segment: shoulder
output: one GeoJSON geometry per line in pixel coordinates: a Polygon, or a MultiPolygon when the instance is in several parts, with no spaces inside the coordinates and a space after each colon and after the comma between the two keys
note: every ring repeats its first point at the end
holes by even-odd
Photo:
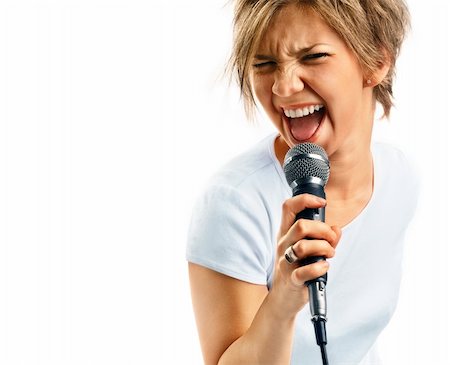
{"type": "Polygon", "coordinates": [[[413,159],[407,152],[393,145],[385,143],[373,143],[372,150],[375,168],[375,183],[378,197],[382,200],[384,205],[392,205],[392,208],[403,213],[408,220],[412,217],[418,202],[420,190],[420,180],[418,172],[413,159]]]}
{"type": "Polygon", "coordinates": [[[276,206],[278,208],[283,200],[291,193],[282,168],[275,156],[273,143],[276,136],[273,134],[260,141],[251,148],[235,157],[228,162],[212,175],[208,181],[200,198],[223,203],[226,199],[227,205],[231,204],[237,209],[246,210],[255,209],[259,212],[266,212],[276,206]]]}
{"type": "Polygon", "coordinates": [[[280,175],[274,159],[273,150],[273,143],[276,135],[270,135],[263,139],[246,151],[238,155],[229,161],[218,170],[214,174],[209,181],[207,187],[215,189],[219,187],[235,190],[244,190],[247,188],[251,189],[256,185],[260,185],[264,183],[268,177],[278,179],[280,175]]]}
{"type": "Polygon", "coordinates": [[[242,212],[248,212],[254,219],[258,219],[266,225],[278,224],[281,204],[292,194],[282,168],[275,155],[274,148],[274,142],[276,135],[272,134],[259,142],[248,150],[232,159],[216,172],[208,182],[199,199],[204,202],[207,200],[211,209],[217,209],[217,204],[227,206],[229,211],[238,210],[242,212]]]}
{"type": "Polygon", "coordinates": [[[234,158],[223,166],[210,178],[196,202],[193,213],[193,220],[201,219],[203,224],[214,222],[229,223],[230,228],[255,226],[268,227],[271,219],[270,211],[277,203],[277,199],[282,196],[287,185],[280,175],[281,166],[277,166],[272,155],[274,134],[263,139],[250,149],[234,158]]]}
{"type": "Polygon", "coordinates": [[[404,151],[398,147],[388,143],[380,142],[374,142],[372,145],[372,151],[376,156],[385,161],[391,161],[394,163],[405,163],[408,159],[404,151]]]}
{"type": "Polygon", "coordinates": [[[385,178],[392,180],[394,179],[398,181],[403,185],[418,187],[419,179],[419,175],[413,159],[409,154],[398,147],[391,144],[377,142],[372,145],[372,151],[377,171],[385,178]]]}

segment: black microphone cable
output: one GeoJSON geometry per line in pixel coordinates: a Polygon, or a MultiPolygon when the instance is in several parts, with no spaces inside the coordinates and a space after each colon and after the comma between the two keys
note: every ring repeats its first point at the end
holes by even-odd
{"type": "Polygon", "coordinates": [[[321,344],[323,345],[320,345],[322,359],[322,363],[323,365],[327,365],[329,364],[328,361],[326,349],[325,344],[321,344]]]}
{"type": "Polygon", "coordinates": [[[315,320],[313,318],[312,323],[313,321],[315,331],[317,344],[320,346],[322,360],[322,364],[324,365],[328,365],[328,360],[326,348],[327,341],[326,338],[326,329],[325,325],[326,319],[323,319],[315,320]]]}

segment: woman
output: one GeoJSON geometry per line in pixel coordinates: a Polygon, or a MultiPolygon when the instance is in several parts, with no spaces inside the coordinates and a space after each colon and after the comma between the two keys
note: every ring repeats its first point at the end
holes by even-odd
{"type": "Polygon", "coordinates": [[[407,8],[401,0],[318,0],[314,1],[238,0],[235,11],[235,44],[231,64],[237,74],[247,110],[251,113],[256,98],[279,131],[232,161],[214,176],[195,209],[189,234],[187,251],[193,303],[205,364],[320,364],[321,360],[310,319],[306,282],[328,272],[328,356],[331,364],[377,364],[376,339],[391,317],[397,302],[404,233],[414,210],[417,195],[415,178],[402,153],[391,146],[371,143],[371,136],[376,104],[380,102],[387,117],[392,105],[392,82],[395,62],[409,21],[407,8]],[[327,201],[306,194],[293,197],[282,170],[285,154],[292,146],[303,142],[312,142],[325,148],[330,162],[330,177],[325,189],[327,201]],[[295,220],[295,215],[306,208],[318,208],[326,205],[326,222],[295,220]],[[300,267],[285,260],[285,252],[291,246],[296,257],[322,256],[331,259],[300,267]]]}

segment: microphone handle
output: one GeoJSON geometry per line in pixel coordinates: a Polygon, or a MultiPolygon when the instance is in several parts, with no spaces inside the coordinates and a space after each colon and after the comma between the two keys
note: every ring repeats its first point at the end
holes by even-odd
{"type": "MultiPolygon", "coordinates": [[[[325,192],[323,186],[318,184],[312,183],[306,183],[298,186],[293,192],[294,196],[301,194],[308,193],[319,197],[325,199],[326,197],[325,192]]],[[[317,220],[325,222],[325,207],[321,207],[319,208],[307,208],[300,212],[296,216],[296,221],[299,219],[317,220]]],[[[314,263],[318,261],[325,260],[325,257],[321,256],[315,256],[311,257],[308,257],[299,261],[299,265],[303,266],[314,263]]],[[[325,274],[313,280],[304,283],[308,286],[316,282],[323,282],[325,285],[327,281],[327,274],[325,274]]]]}
{"type": "MultiPolygon", "coordinates": [[[[307,208],[296,215],[296,220],[301,219],[315,220],[319,220],[323,222],[325,221],[325,211],[324,207],[315,209],[313,208],[307,208]]],[[[326,259],[322,256],[312,256],[303,259],[299,261],[299,266],[304,266],[326,259]]],[[[327,283],[327,273],[313,280],[307,281],[305,284],[308,286],[315,282],[322,282],[327,283]]],[[[309,237],[305,239],[310,239],[309,237]]]]}

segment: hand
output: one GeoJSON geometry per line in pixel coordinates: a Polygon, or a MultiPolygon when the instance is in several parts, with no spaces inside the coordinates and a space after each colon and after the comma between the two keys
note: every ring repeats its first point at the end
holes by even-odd
{"type": "Polygon", "coordinates": [[[278,243],[273,288],[273,294],[278,296],[284,316],[294,316],[308,301],[308,292],[305,282],[320,277],[328,271],[329,263],[323,260],[305,266],[299,267],[298,263],[289,264],[285,258],[285,251],[289,246],[293,246],[294,253],[300,260],[312,256],[322,256],[329,259],[334,256],[335,250],[341,235],[340,227],[329,225],[320,221],[316,221],[301,219],[295,221],[297,213],[307,208],[317,208],[325,206],[325,200],[309,194],[302,194],[284,201],[280,230],[278,236],[278,243]]]}

